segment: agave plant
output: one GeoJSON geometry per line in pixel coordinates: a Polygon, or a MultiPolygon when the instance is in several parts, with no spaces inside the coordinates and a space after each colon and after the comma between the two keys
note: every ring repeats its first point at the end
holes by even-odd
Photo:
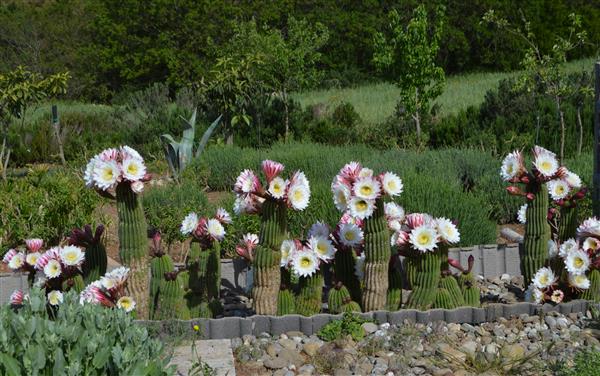
{"type": "Polygon", "coordinates": [[[184,129],[182,138],[180,142],[176,142],[172,136],[168,134],[164,134],[160,136],[165,149],[165,155],[173,176],[177,179],[190,161],[195,158],[199,157],[203,151],[211,135],[221,120],[221,115],[211,124],[205,132],[195,152],[194,151],[194,141],[196,129],[196,120],[197,110],[194,111],[189,120],[182,117],[184,129]]]}

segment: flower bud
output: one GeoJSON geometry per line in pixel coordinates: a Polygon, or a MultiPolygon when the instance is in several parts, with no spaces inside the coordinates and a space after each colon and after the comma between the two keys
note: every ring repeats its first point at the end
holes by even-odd
{"type": "Polygon", "coordinates": [[[535,199],[535,194],[530,192],[531,193],[527,193],[526,196],[527,200],[532,201],[535,199]]]}

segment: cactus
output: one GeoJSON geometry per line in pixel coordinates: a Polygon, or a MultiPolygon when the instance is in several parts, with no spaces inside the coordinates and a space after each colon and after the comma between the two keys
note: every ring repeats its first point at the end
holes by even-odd
{"type": "Polygon", "coordinates": [[[364,223],[364,244],[365,260],[364,287],[362,297],[362,306],[365,311],[370,311],[381,310],[385,308],[386,300],[386,295],[388,288],[388,269],[391,253],[390,236],[384,211],[384,204],[383,199],[379,198],[375,204],[376,207],[372,216],[366,219],[364,223]]]}
{"type": "Polygon", "coordinates": [[[214,241],[209,245],[203,245],[207,248],[204,249],[200,241],[194,239],[190,244],[190,250],[186,262],[187,274],[185,277],[189,291],[186,296],[190,313],[194,318],[202,317],[207,318],[213,318],[222,312],[222,307],[220,303],[220,284],[221,280],[220,263],[220,242],[214,241]]]}
{"type": "Polygon", "coordinates": [[[257,314],[270,315],[275,315],[277,312],[277,305],[278,295],[281,280],[280,271],[280,262],[281,258],[280,247],[282,242],[285,238],[287,231],[287,208],[285,202],[266,199],[262,206],[262,211],[261,228],[259,238],[259,244],[256,249],[253,265],[254,284],[252,292],[254,309],[257,314]]]}
{"type": "Polygon", "coordinates": [[[63,281],[62,286],[62,290],[64,291],[73,290],[78,293],[79,293],[84,290],[85,286],[85,283],[83,278],[81,274],[75,274],[75,275],[68,278],[63,281]]]}
{"type": "Polygon", "coordinates": [[[299,282],[299,292],[296,301],[296,312],[301,315],[310,316],[317,314],[321,311],[323,291],[324,279],[322,274],[320,271],[316,271],[313,275],[306,277],[300,277],[299,282]]]}
{"type": "Polygon", "coordinates": [[[161,291],[161,286],[165,279],[165,274],[173,270],[174,266],[172,259],[169,255],[162,253],[155,253],[155,257],[151,261],[151,265],[150,267],[151,273],[149,307],[149,315],[150,319],[154,319],[156,309],[161,291]]]}
{"type": "Polygon", "coordinates": [[[186,305],[186,302],[184,298],[184,288],[182,280],[179,276],[177,271],[166,272],[161,284],[155,311],[154,319],[158,320],[173,319],[190,319],[190,313],[186,305]]]}
{"type": "MultiPolygon", "coordinates": [[[[449,303],[450,307],[447,309],[453,309],[465,305],[464,297],[457,281],[452,275],[446,275],[441,277],[439,285],[441,290],[445,290],[447,293],[450,300],[449,303]]],[[[438,299],[436,296],[436,301],[438,299]]],[[[441,306],[437,308],[442,308],[441,306]]]]}
{"type": "Polygon", "coordinates": [[[480,307],[480,290],[477,286],[472,270],[474,263],[474,258],[471,254],[468,259],[468,268],[462,270],[460,275],[458,277],[458,284],[462,293],[464,301],[464,305],[472,307],[480,307]]]}
{"type": "Polygon", "coordinates": [[[337,282],[329,291],[328,298],[328,308],[330,313],[336,314],[341,313],[342,307],[348,299],[352,299],[349,291],[341,282],[337,282]]]}
{"type": "Polygon", "coordinates": [[[118,184],[116,188],[116,197],[119,222],[118,228],[119,242],[119,255],[121,260],[124,265],[130,268],[130,276],[128,282],[128,287],[129,295],[133,297],[137,304],[136,309],[138,314],[138,318],[143,319],[148,317],[148,294],[147,290],[150,280],[148,257],[147,224],[141,202],[141,199],[133,191],[129,182],[124,181],[118,184]]]}
{"type": "Polygon", "coordinates": [[[354,251],[350,248],[345,247],[341,248],[335,253],[334,268],[335,279],[343,284],[349,291],[353,300],[359,303],[362,299],[360,282],[355,273],[356,257],[355,259],[354,251]]]}
{"type": "Polygon", "coordinates": [[[576,204],[570,204],[573,206],[562,206],[560,210],[560,214],[558,228],[558,241],[563,242],[571,238],[575,238],[578,225],[577,221],[578,219],[578,210],[576,204]]]}
{"type": "Polygon", "coordinates": [[[589,300],[595,302],[600,302],[600,270],[594,269],[588,274],[589,282],[590,280],[590,285],[588,289],[583,291],[581,295],[581,299],[589,300]]]}
{"type": "Polygon", "coordinates": [[[354,301],[352,301],[350,300],[341,307],[341,312],[343,313],[347,313],[358,312],[358,313],[362,312],[359,304],[354,301]]]}
{"type": "Polygon", "coordinates": [[[548,210],[548,197],[546,185],[542,184],[531,183],[527,185],[527,194],[533,194],[533,199],[528,202],[526,213],[526,224],[525,229],[524,244],[521,255],[521,268],[525,281],[531,281],[536,272],[545,264],[548,254],[548,242],[550,239],[550,227],[547,220],[548,210]]]}
{"type": "Polygon", "coordinates": [[[78,246],[85,249],[85,258],[82,267],[83,276],[85,284],[88,284],[99,279],[106,273],[107,265],[107,257],[106,250],[102,236],[104,232],[104,226],[102,225],[97,226],[95,231],[93,234],[91,225],[87,225],[82,229],[73,229],[71,234],[68,240],[69,244],[78,246]]]}
{"type": "Polygon", "coordinates": [[[277,314],[279,316],[296,313],[295,302],[295,297],[292,291],[286,288],[281,288],[278,295],[277,314]]]}
{"type": "Polygon", "coordinates": [[[390,259],[388,274],[388,288],[386,300],[386,309],[389,311],[395,311],[399,309],[402,302],[402,275],[396,266],[401,262],[397,255],[393,255],[390,259]]]}
{"type": "Polygon", "coordinates": [[[412,250],[408,256],[414,258],[411,262],[415,264],[412,290],[407,305],[410,308],[425,310],[431,307],[436,298],[441,273],[440,270],[442,262],[442,254],[437,250],[433,252],[426,252],[422,253],[412,250]]]}
{"type": "Polygon", "coordinates": [[[434,302],[432,307],[442,309],[453,309],[457,307],[454,302],[453,298],[448,290],[444,288],[438,288],[435,297],[434,302]]]}
{"type": "Polygon", "coordinates": [[[414,257],[410,255],[404,258],[403,264],[403,268],[405,272],[408,283],[411,289],[415,282],[416,273],[418,262],[418,258],[416,254],[415,253],[414,257]]]}

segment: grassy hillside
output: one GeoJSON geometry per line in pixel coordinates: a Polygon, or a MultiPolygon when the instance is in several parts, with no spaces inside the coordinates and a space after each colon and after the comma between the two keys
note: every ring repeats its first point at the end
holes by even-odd
{"type": "MultiPolygon", "coordinates": [[[[341,102],[348,102],[352,104],[365,122],[376,123],[383,121],[389,116],[393,114],[398,98],[398,90],[394,85],[387,83],[380,83],[351,88],[311,91],[295,95],[295,99],[299,101],[303,107],[320,103],[333,104],[341,102]]],[[[516,72],[510,73],[473,73],[448,77],[446,87],[444,92],[437,101],[441,108],[442,115],[455,113],[471,105],[477,105],[482,102],[487,91],[496,87],[501,80],[516,75],[516,72]]],[[[583,69],[592,70],[595,59],[584,59],[568,63],[565,68],[569,72],[575,72],[583,69]]]]}

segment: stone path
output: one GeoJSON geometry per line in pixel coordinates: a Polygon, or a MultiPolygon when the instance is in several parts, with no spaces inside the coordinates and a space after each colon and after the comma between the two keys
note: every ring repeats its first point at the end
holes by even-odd
{"type": "MultiPolygon", "coordinates": [[[[215,371],[217,376],[236,376],[233,354],[230,340],[200,340],[195,342],[197,353],[201,358],[201,360],[207,364],[215,371]]],[[[191,345],[189,344],[184,346],[180,346],[175,349],[171,363],[177,366],[177,375],[188,375],[193,363],[198,360],[192,355],[191,345]]]]}

